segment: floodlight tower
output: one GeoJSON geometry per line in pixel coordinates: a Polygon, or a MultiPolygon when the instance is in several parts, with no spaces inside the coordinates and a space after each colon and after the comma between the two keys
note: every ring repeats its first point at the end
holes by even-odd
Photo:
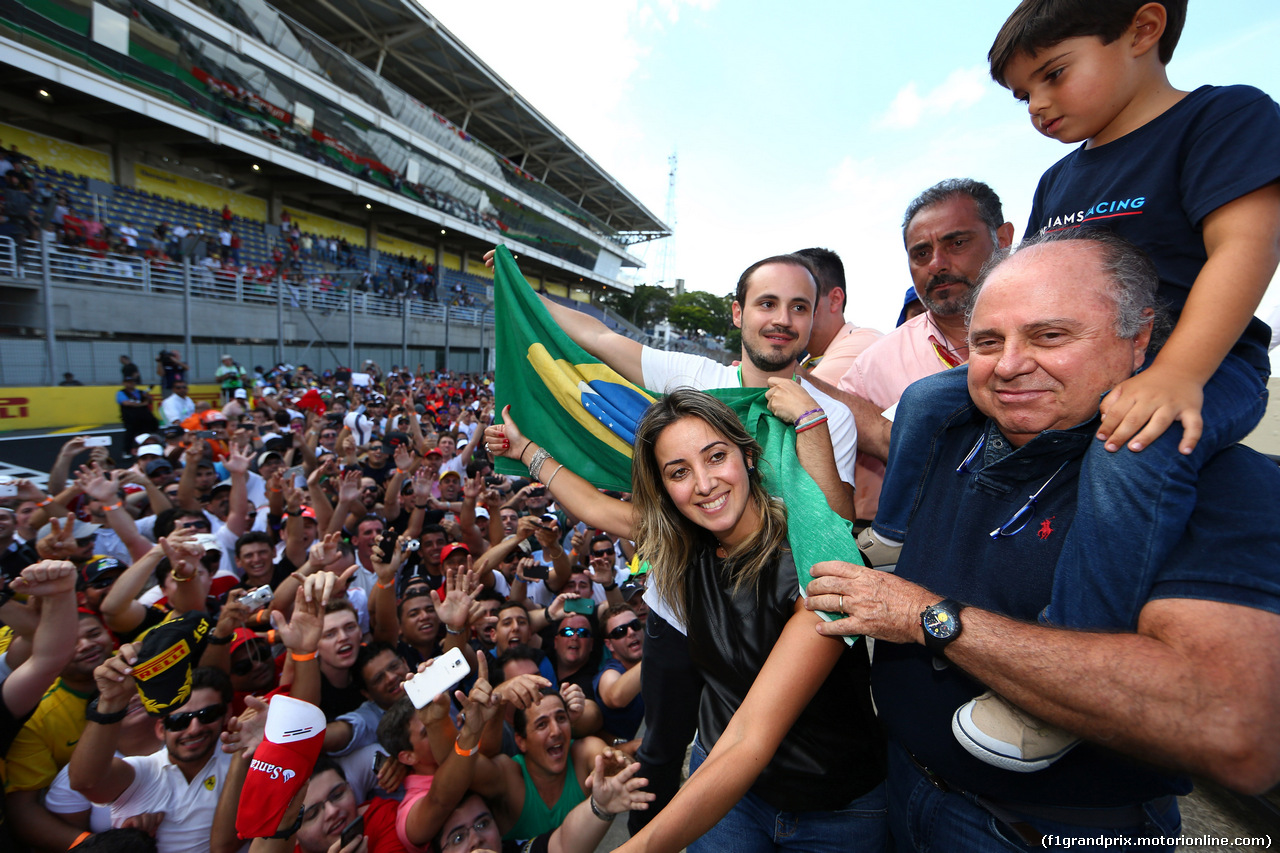
{"type": "Polygon", "coordinates": [[[677,155],[675,151],[668,157],[669,169],[669,181],[665,215],[665,222],[672,232],[671,236],[664,240],[660,285],[671,287],[668,277],[669,269],[674,272],[675,260],[675,242],[676,220],[675,195],[677,168],[677,155]]]}

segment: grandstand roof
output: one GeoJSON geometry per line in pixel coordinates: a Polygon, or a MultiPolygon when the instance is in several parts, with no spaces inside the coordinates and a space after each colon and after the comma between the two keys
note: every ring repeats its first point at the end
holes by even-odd
{"type": "Polygon", "coordinates": [[[406,91],[517,165],[620,232],[640,232],[651,238],[667,235],[671,230],[415,0],[272,0],[272,5],[406,91]]]}

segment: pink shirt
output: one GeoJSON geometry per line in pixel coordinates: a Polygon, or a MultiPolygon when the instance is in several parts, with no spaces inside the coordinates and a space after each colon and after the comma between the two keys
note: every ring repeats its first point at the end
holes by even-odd
{"type": "Polygon", "coordinates": [[[395,824],[397,838],[406,850],[412,853],[427,853],[433,848],[430,843],[421,846],[413,844],[407,839],[406,828],[407,819],[412,806],[428,795],[434,777],[415,773],[410,773],[404,780],[405,794],[397,809],[395,824]]]}
{"type": "Polygon", "coordinates": [[[818,363],[811,371],[812,375],[834,385],[839,383],[841,379],[852,366],[856,358],[875,341],[882,337],[881,333],[873,329],[858,327],[850,322],[839,330],[818,363]]]}
{"type": "MultiPolygon", "coordinates": [[[[906,387],[919,379],[940,372],[947,367],[930,340],[931,336],[945,346],[948,340],[937,326],[929,311],[917,316],[875,341],[862,352],[838,383],[840,389],[868,400],[883,410],[897,403],[906,387]]],[[[858,455],[855,467],[855,511],[858,519],[874,519],[884,473],[884,464],[864,453],[858,455]]],[[[961,360],[967,360],[967,351],[961,350],[964,356],[961,360]]]]}

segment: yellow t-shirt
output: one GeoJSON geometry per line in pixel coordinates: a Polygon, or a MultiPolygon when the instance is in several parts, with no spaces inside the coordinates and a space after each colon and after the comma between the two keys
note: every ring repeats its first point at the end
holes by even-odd
{"type": "Polygon", "coordinates": [[[86,725],[85,709],[92,694],[73,691],[59,678],[46,693],[29,720],[16,737],[5,756],[5,792],[43,789],[52,783],[60,769],[68,763],[86,725]]]}

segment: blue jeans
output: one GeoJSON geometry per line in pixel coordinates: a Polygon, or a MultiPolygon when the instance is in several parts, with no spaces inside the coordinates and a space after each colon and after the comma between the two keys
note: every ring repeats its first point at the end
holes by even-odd
{"type": "MultiPolygon", "coordinates": [[[[1156,575],[1180,540],[1195,507],[1197,475],[1207,460],[1220,450],[1243,439],[1261,420],[1267,401],[1266,378],[1240,358],[1229,354],[1204,388],[1203,434],[1193,453],[1184,456],[1178,449],[1183,430],[1175,424],[1143,451],[1106,451],[1103,442],[1094,440],[1085,455],[1079,482],[1079,506],[1058,561],[1051,600],[1040,615],[1043,622],[1074,628],[1133,629],[1156,575]]],[[[888,462],[874,530],[895,539],[906,539],[908,522],[923,496],[925,470],[940,425],[968,406],[967,367],[960,367],[917,381],[904,392],[899,411],[911,416],[894,421],[888,462]]]]}
{"type": "MultiPolygon", "coordinates": [[[[769,853],[780,850],[793,850],[808,853],[884,853],[888,848],[885,788],[883,783],[842,808],[830,811],[778,812],[761,799],[749,792],[710,830],[688,846],[689,853],[769,853]]],[[[706,760],[707,754],[699,739],[694,739],[690,762],[690,775],[706,760]]]]}
{"type": "MultiPolygon", "coordinates": [[[[952,853],[958,851],[977,853],[1003,853],[1066,847],[1065,839],[1070,839],[1071,849],[1085,851],[1122,849],[1124,838],[1174,838],[1179,835],[1181,824],[1177,798],[1171,797],[1142,806],[1145,820],[1135,825],[1103,828],[1021,815],[1006,810],[1005,816],[1026,824],[1045,838],[1041,844],[1028,843],[1016,830],[978,803],[978,796],[962,792],[945,792],[936,787],[912,761],[902,747],[889,741],[887,786],[890,830],[896,852],[917,851],[921,853],[952,853]]],[[[1176,845],[1171,842],[1163,846],[1142,847],[1147,850],[1174,851],[1176,845]]]]}

